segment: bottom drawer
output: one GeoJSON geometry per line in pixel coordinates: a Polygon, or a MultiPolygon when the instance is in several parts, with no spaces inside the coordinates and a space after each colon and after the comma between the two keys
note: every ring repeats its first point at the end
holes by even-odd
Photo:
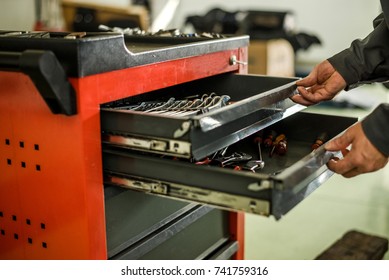
{"type": "Polygon", "coordinates": [[[229,241],[229,216],[228,212],[205,206],[199,206],[194,209],[171,221],[155,231],[150,233],[137,242],[129,246],[117,255],[110,257],[113,259],[166,260],[202,259],[215,258],[230,258],[238,250],[237,242],[229,241]]]}
{"type": "Polygon", "coordinates": [[[105,206],[106,224],[107,240],[108,258],[111,258],[137,243],[144,238],[165,227],[177,219],[191,212],[199,206],[195,203],[191,203],[154,196],[149,196],[142,193],[111,186],[105,188],[105,206]]]}
{"type": "MultiPolygon", "coordinates": [[[[340,153],[327,152],[322,146],[312,152],[311,147],[317,137],[324,132],[328,135],[328,140],[334,137],[356,122],[357,118],[350,118],[301,112],[293,115],[261,131],[266,135],[268,131],[273,130],[286,135],[288,146],[287,154],[269,156],[269,151],[263,150],[262,154],[265,162],[264,168],[255,172],[240,170],[214,165],[201,165],[185,160],[153,155],[106,146],[103,150],[104,178],[105,185],[114,185],[142,191],[167,197],[181,199],[209,204],[231,210],[243,211],[263,215],[274,215],[277,219],[286,213],[306,197],[332,175],[325,165],[332,156],[341,156],[340,153]]],[[[255,135],[251,135],[243,139],[237,139],[236,143],[228,147],[228,153],[241,152],[252,155],[253,158],[258,158],[258,146],[254,142],[255,135]]]]}
{"type": "Polygon", "coordinates": [[[206,259],[210,256],[219,251],[218,249],[229,240],[228,213],[217,209],[213,209],[208,213],[157,247],[141,257],[140,259],[165,259],[169,260],[196,259],[206,259]]]}

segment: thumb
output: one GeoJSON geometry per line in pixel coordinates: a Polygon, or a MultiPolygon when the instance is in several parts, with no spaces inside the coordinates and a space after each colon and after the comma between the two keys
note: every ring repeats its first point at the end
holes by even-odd
{"type": "Polygon", "coordinates": [[[309,74],[309,75],[304,78],[300,79],[301,80],[296,81],[296,85],[298,86],[309,87],[315,84],[317,79],[316,80],[316,75],[312,73],[309,74]]]}
{"type": "Polygon", "coordinates": [[[337,151],[346,149],[352,142],[352,137],[348,129],[345,133],[338,137],[332,140],[325,144],[325,149],[329,151],[337,151]]]}

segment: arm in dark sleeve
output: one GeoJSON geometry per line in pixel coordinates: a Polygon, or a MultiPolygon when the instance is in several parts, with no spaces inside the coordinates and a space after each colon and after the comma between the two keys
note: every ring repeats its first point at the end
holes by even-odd
{"type": "Polygon", "coordinates": [[[362,121],[362,127],[367,137],[372,144],[383,154],[388,157],[389,155],[389,103],[380,104],[380,105],[362,121]]]}
{"type": "Polygon", "coordinates": [[[371,82],[378,81],[382,82],[389,79],[389,30],[383,14],[382,14],[375,19],[374,24],[375,28],[364,40],[354,40],[349,48],[327,59],[345,80],[348,86],[348,89],[352,88],[354,84],[361,82],[371,82]]]}

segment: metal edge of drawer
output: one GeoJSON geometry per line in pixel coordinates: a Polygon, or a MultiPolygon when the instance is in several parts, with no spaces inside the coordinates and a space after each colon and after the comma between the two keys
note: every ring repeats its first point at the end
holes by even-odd
{"type": "Polygon", "coordinates": [[[218,240],[211,246],[195,258],[196,260],[200,260],[209,259],[210,256],[217,253],[214,252],[220,253],[219,252],[224,245],[225,243],[229,241],[229,237],[225,237],[218,240]]]}
{"type": "MultiPolygon", "coordinates": [[[[279,219],[290,210],[309,195],[331,177],[334,173],[328,169],[326,165],[329,160],[334,157],[342,158],[341,152],[334,152],[326,151],[323,144],[292,165],[278,174],[273,176],[274,184],[272,203],[272,215],[277,219],[279,219]]],[[[284,122],[290,121],[300,115],[306,115],[309,120],[307,125],[309,126],[309,122],[316,118],[320,118],[328,123],[332,131],[333,139],[343,133],[343,131],[357,122],[359,118],[330,115],[325,115],[314,113],[300,112],[296,116],[292,116],[284,122]],[[340,127],[335,127],[334,122],[340,127]]]]}
{"type": "Polygon", "coordinates": [[[141,259],[185,259],[202,260],[207,259],[214,254],[220,251],[224,244],[225,244],[231,239],[230,226],[230,216],[229,212],[218,209],[214,209],[178,233],[173,237],[140,258],[141,259]]]}
{"type": "Polygon", "coordinates": [[[195,164],[137,154],[132,152],[126,152],[109,149],[103,150],[104,164],[104,184],[109,185],[116,185],[121,187],[143,191],[147,193],[161,196],[207,204],[224,209],[242,211],[264,215],[270,215],[270,207],[272,184],[270,180],[270,176],[265,174],[257,174],[246,172],[238,172],[219,167],[195,165],[195,164]]]}
{"type": "Polygon", "coordinates": [[[107,196],[105,203],[106,226],[107,236],[108,259],[113,256],[139,241],[145,236],[149,235],[178,218],[192,211],[198,207],[198,203],[192,203],[188,202],[184,203],[166,198],[148,196],[142,193],[117,187],[108,187],[108,189],[120,189],[124,191],[114,191],[120,194],[115,197],[107,196]],[[160,209],[157,214],[153,214],[154,209],[160,209]],[[146,206],[142,208],[141,204],[146,206]],[[150,215],[153,215],[152,220],[150,215]],[[163,206],[161,210],[161,203],[163,206]]]}
{"type": "MultiPolygon", "coordinates": [[[[275,111],[287,110],[286,109],[295,105],[294,103],[285,104],[282,102],[294,94],[297,87],[295,83],[297,79],[290,78],[289,82],[283,85],[280,85],[272,89],[260,92],[252,96],[243,99],[228,106],[217,109],[213,112],[210,112],[194,117],[195,124],[204,132],[210,131],[216,127],[226,125],[240,117],[248,115],[258,111],[262,108],[272,109],[275,111]]],[[[239,78],[258,78],[266,79],[266,77],[251,75],[236,74],[234,77],[239,81],[236,82],[245,82],[238,79],[239,78]]],[[[267,79],[278,79],[274,77],[267,77],[267,79]]]]}
{"type": "Polygon", "coordinates": [[[181,217],[177,218],[166,225],[159,230],[145,237],[138,242],[127,248],[121,252],[111,257],[111,259],[138,259],[163,243],[173,237],[180,232],[190,225],[198,220],[210,212],[214,208],[204,205],[200,205],[193,210],[181,217]]]}
{"type": "Polygon", "coordinates": [[[225,244],[214,253],[207,258],[207,259],[212,260],[227,260],[231,259],[234,255],[239,249],[239,242],[237,241],[231,240],[225,244]]]}

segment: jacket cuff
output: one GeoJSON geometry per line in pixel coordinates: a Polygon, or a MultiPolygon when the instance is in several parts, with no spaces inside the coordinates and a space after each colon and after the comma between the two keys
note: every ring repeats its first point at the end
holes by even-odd
{"type": "Polygon", "coordinates": [[[384,103],[380,105],[370,114],[362,121],[362,127],[366,136],[373,145],[383,154],[387,157],[389,156],[389,104],[384,103]]]}
{"type": "Polygon", "coordinates": [[[355,63],[355,58],[353,52],[348,49],[346,49],[336,54],[327,60],[330,62],[330,63],[335,69],[343,78],[346,82],[348,87],[350,87],[350,89],[353,84],[357,84],[359,81],[359,73],[352,69],[358,69],[358,67],[355,63]]]}

